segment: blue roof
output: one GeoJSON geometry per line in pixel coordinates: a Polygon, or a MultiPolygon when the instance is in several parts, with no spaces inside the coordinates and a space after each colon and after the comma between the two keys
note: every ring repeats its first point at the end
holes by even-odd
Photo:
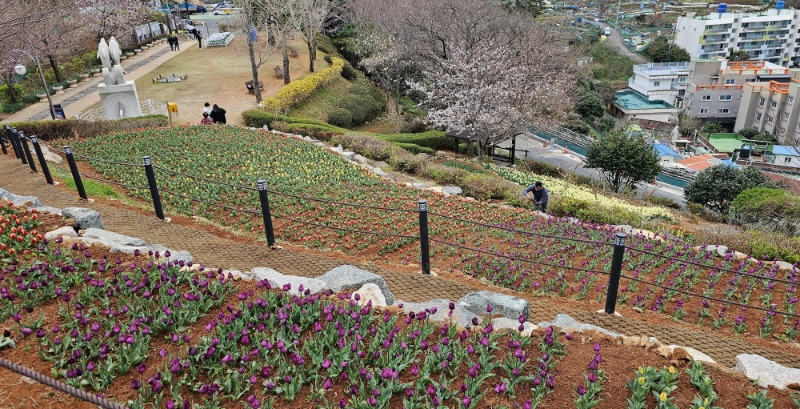
{"type": "Polygon", "coordinates": [[[659,156],[672,156],[678,159],[683,159],[683,157],[669,146],[664,144],[654,144],[653,147],[659,156]]]}
{"type": "Polygon", "coordinates": [[[775,145],[772,148],[772,152],[774,155],[795,156],[800,156],[800,152],[795,148],[791,146],[775,145]]]}

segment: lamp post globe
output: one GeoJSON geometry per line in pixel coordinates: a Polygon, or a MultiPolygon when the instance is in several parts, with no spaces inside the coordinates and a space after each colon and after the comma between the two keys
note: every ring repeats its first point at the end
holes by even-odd
{"type": "Polygon", "coordinates": [[[13,67],[14,72],[18,75],[25,75],[27,71],[25,66],[21,64],[18,64],[13,67]]]}

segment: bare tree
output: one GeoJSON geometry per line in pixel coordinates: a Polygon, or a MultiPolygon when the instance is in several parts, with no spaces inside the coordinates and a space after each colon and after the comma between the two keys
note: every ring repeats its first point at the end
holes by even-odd
{"type": "Polygon", "coordinates": [[[144,21],[151,10],[148,3],[138,0],[75,0],[73,7],[77,8],[82,19],[83,27],[94,35],[95,41],[112,36],[120,36],[119,40],[124,40],[120,34],[129,32],[133,25],[144,21]]]}
{"type": "Polygon", "coordinates": [[[289,70],[290,66],[288,40],[295,32],[295,28],[298,24],[297,21],[299,17],[298,9],[296,4],[301,0],[260,0],[267,15],[267,30],[274,33],[277,38],[277,42],[282,54],[283,60],[283,72],[284,84],[288,84],[291,82],[289,70]]]}
{"type": "Polygon", "coordinates": [[[86,35],[80,11],[72,7],[73,1],[65,0],[36,0],[30,2],[28,6],[43,12],[51,8],[61,9],[62,13],[58,15],[52,15],[48,18],[36,24],[29,32],[28,38],[39,54],[47,58],[57,83],[63,81],[62,74],[59,68],[59,60],[73,55],[82,49],[86,35]]]}
{"type": "MultiPolygon", "coordinates": [[[[254,93],[257,102],[261,102],[263,98],[261,94],[258,70],[276,51],[275,43],[265,39],[261,42],[256,42],[251,33],[251,29],[258,33],[262,31],[267,32],[267,37],[269,37],[269,29],[267,22],[269,19],[269,12],[265,7],[264,1],[258,0],[240,0],[237,4],[241,7],[241,12],[237,21],[239,28],[246,40],[242,52],[247,54],[250,62],[254,93]]],[[[239,46],[234,45],[238,52],[239,46]]]]}
{"type": "Polygon", "coordinates": [[[315,69],[316,49],[316,39],[318,34],[321,30],[331,9],[331,4],[330,0],[296,0],[294,3],[293,12],[296,16],[292,20],[295,25],[295,29],[303,33],[307,42],[309,54],[309,71],[313,73],[315,69]]]}

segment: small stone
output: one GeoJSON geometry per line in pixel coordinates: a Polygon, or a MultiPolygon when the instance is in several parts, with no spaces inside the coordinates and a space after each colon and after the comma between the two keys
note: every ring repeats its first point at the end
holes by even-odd
{"type": "Polygon", "coordinates": [[[632,310],[635,312],[640,313],[640,314],[644,312],[642,308],[637,307],[633,307],[632,310]]]}
{"type": "Polygon", "coordinates": [[[684,348],[680,347],[676,347],[672,352],[672,356],[675,360],[687,362],[692,360],[688,352],[684,348]]]}
{"type": "Polygon", "coordinates": [[[633,337],[623,336],[623,345],[628,346],[638,346],[639,344],[639,337],[633,337]]]}
{"type": "Polygon", "coordinates": [[[672,349],[667,346],[661,346],[656,349],[656,353],[657,353],[662,357],[668,359],[670,359],[672,355],[672,349]]]}
{"type": "Polygon", "coordinates": [[[639,340],[639,346],[643,346],[642,347],[646,346],[649,341],[649,339],[647,336],[643,335],[642,335],[639,340]]]}
{"type": "Polygon", "coordinates": [[[37,382],[29,377],[26,376],[22,376],[20,377],[21,381],[25,382],[29,384],[34,384],[37,382]]]}
{"type": "Polygon", "coordinates": [[[444,186],[442,189],[444,194],[447,195],[460,195],[464,192],[463,191],[460,187],[456,186],[444,186]]]}

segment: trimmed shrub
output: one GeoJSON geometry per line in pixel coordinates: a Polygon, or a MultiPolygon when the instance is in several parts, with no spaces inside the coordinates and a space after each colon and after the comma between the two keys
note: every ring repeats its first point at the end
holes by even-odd
{"type": "Polygon", "coordinates": [[[284,113],[304,100],[314,93],[318,88],[328,83],[341,74],[345,61],[339,58],[333,58],[331,66],[321,71],[309,75],[299,80],[294,81],[283,87],[275,96],[262,100],[263,109],[268,112],[280,112],[284,113]]]}
{"type": "Polygon", "coordinates": [[[316,41],[317,49],[326,54],[334,53],[338,52],[331,38],[326,35],[322,34],[317,34],[316,41]]]}
{"type": "Polygon", "coordinates": [[[341,72],[342,77],[350,81],[355,81],[358,77],[358,71],[346,60],[342,60],[344,61],[344,65],[341,72]]]}
{"type": "Polygon", "coordinates": [[[333,125],[345,128],[348,128],[352,126],[352,120],[353,122],[352,114],[349,110],[341,108],[336,108],[328,113],[328,118],[327,122],[333,125]]]}
{"type": "Polygon", "coordinates": [[[482,168],[480,168],[473,164],[454,160],[448,160],[441,163],[444,167],[445,166],[462,169],[466,170],[470,173],[483,174],[488,174],[489,172],[482,168]]]}
{"type": "Polygon", "coordinates": [[[404,149],[412,153],[417,154],[423,153],[426,154],[431,155],[435,152],[432,148],[424,147],[411,143],[394,143],[394,145],[404,149]]]}
{"type": "Polygon", "coordinates": [[[399,151],[394,153],[388,158],[388,162],[395,170],[413,174],[421,173],[425,165],[426,160],[423,157],[415,155],[409,152],[399,151]]]}
{"type": "Polygon", "coordinates": [[[387,141],[365,135],[350,133],[339,135],[333,138],[332,142],[340,144],[370,159],[381,161],[385,161],[389,159],[391,155],[402,151],[400,148],[387,141]]]}
{"type": "Polygon", "coordinates": [[[391,142],[398,143],[411,143],[434,150],[452,149],[453,145],[453,140],[450,138],[445,136],[445,132],[433,130],[420,133],[400,134],[394,134],[382,135],[383,138],[391,142]]]}
{"type": "Polygon", "coordinates": [[[328,126],[323,126],[311,124],[297,123],[288,123],[281,121],[275,121],[273,124],[275,130],[288,133],[304,135],[321,140],[329,140],[340,133],[339,131],[333,130],[328,126]]]}
{"type": "Polygon", "coordinates": [[[12,113],[16,112],[20,110],[24,107],[24,104],[20,103],[4,103],[2,106],[2,112],[5,113],[12,113]]]}
{"type": "Polygon", "coordinates": [[[462,169],[453,168],[437,164],[430,164],[425,167],[422,176],[430,178],[441,184],[450,185],[460,185],[463,181],[470,173],[462,169]]]}
{"type": "Polygon", "coordinates": [[[504,199],[506,196],[506,192],[513,189],[518,191],[520,189],[514,183],[498,177],[495,175],[473,173],[466,176],[458,185],[463,189],[464,195],[473,197],[477,199],[504,199]]]}
{"type": "Polygon", "coordinates": [[[280,121],[290,123],[298,123],[322,126],[326,126],[333,130],[338,130],[333,126],[323,121],[314,119],[291,117],[283,115],[266,112],[258,109],[254,109],[243,112],[243,119],[246,126],[251,127],[262,128],[264,124],[271,128],[274,121],[280,121]]]}
{"type": "Polygon", "coordinates": [[[361,96],[349,94],[340,99],[337,105],[340,109],[348,110],[351,114],[352,122],[353,125],[359,125],[371,118],[367,118],[373,110],[374,103],[369,97],[365,98],[361,96]]]}
{"type": "MultiPolygon", "coordinates": [[[[6,102],[10,101],[9,88],[7,84],[2,84],[4,85],[0,85],[0,102],[6,102]]],[[[15,94],[19,97],[22,93],[22,86],[19,84],[14,84],[14,88],[15,94]]]]}
{"type": "Polygon", "coordinates": [[[522,169],[535,174],[540,175],[552,177],[560,178],[564,176],[564,172],[558,167],[544,162],[533,160],[524,160],[522,163],[522,169]]]}
{"type": "Polygon", "coordinates": [[[550,202],[548,208],[549,212],[556,216],[563,217],[576,217],[579,211],[587,209],[591,206],[590,202],[583,200],[566,197],[560,197],[550,202]]]}
{"type": "Polygon", "coordinates": [[[154,128],[168,126],[169,120],[165,115],[147,115],[139,117],[114,120],[88,121],[84,120],[68,119],[53,121],[21,122],[8,124],[29,135],[37,135],[39,139],[45,141],[76,136],[85,137],[93,137],[102,134],[127,131],[146,128],[154,128]]]}

